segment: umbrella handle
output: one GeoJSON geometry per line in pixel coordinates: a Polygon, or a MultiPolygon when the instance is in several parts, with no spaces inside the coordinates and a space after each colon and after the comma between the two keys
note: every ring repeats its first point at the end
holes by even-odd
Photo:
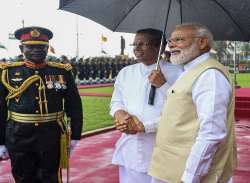
{"type": "Polygon", "coordinates": [[[156,88],[155,86],[151,85],[149,96],[148,100],[148,104],[150,105],[154,105],[154,100],[155,96],[156,88]]]}

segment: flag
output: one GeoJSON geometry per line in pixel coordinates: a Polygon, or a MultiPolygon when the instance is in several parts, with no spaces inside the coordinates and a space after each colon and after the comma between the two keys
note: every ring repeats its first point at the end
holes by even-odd
{"type": "Polygon", "coordinates": [[[1,42],[0,45],[1,50],[2,49],[6,49],[7,51],[7,49],[1,42]]]}
{"type": "Polygon", "coordinates": [[[107,42],[107,40],[108,40],[106,36],[102,35],[101,38],[102,43],[103,42],[107,42]]]}
{"type": "Polygon", "coordinates": [[[49,51],[54,54],[55,54],[55,51],[54,46],[53,48],[50,44],[49,46],[49,51]]]}

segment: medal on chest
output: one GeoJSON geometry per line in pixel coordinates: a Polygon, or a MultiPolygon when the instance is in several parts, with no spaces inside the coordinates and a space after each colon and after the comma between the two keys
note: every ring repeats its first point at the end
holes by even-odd
{"type": "Polygon", "coordinates": [[[23,78],[21,78],[21,73],[18,71],[14,73],[14,77],[10,79],[15,82],[19,82],[23,80],[23,78]]]}
{"type": "Polygon", "coordinates": [[[59,75],[58,78],[59,76],[59,82],[61,85],[62,89],[66,89],[67,88],[65,80],[63,75],[59,75]]]}
{"type": "Polygon", "coordinates": [[[54,76],[54,83],[55,89],[61,89],[61,85],[59,81],[59,76],[57,75],[58,76],[54,76]]]}
{"type": "Polygon", "coordinates": [[[54,86],[53,85],[52,76],[50,75],[45,75],[45,77],[46,85],[48,89],[52,89],[54,86]]]}

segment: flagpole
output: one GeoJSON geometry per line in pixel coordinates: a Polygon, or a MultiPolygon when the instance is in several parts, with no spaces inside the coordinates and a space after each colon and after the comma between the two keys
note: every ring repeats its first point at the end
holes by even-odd
{"type": "Polygon", "coordinates": [[[22,20],[22,25],[23,29],[25,27],[25,23],[23,18],[22,20]]]}
{"type": "Polygon", "coordinates": [[[101,41],[100,48],[101,46],[101,51],[100,52],[102,56],[103,53],[103,49],[104,51],[103,44],[104,44],[103,41],[103,37],[104,35],[102,33],[101,37],[101,41]]]}
{"type": "Polygon", "coordinates": [[[236,56],[237,44],[235,40],[234,43],[234,52],[233,56],[234,62],[234,83],[236,87],[237,85],[236,72],[236,56]]]}
{"type": "Polygon", "coordinates": [[[78,59],[79,55],[79,32],[78,19],[78,15],[76,15],[76,61],[78,59]]]}

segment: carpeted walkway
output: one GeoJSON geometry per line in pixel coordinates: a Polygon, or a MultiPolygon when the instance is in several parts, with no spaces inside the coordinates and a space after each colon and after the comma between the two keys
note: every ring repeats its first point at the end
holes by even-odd
{"type": "MultiPolygon", "coordinates": [[[[111,165],[111,160],[115,142],[119,137],[121,133],[115,131],[108,132],[84,138],[78,143],[70,162],[71,163],[70,174],[70,183],[118,183],[118,171],[116,166],[111,165]]],[[[250,183],[250,119],[248,120],[241,120],[236,123],[236,129],[238,149],[238,166],[234,176],[234,183],[250,183]]],[[[11,177],[10,170],[9,161],[0,162],[0,183],[11,183],[11,177]]],[[[64,178],[65,181],[65,175],[64,178]]]]}
{"type": "Polygon", "coordinates": [[[78,85],[78,89],[89,88],[105,87],[110,87],[114,85],[113,83],[108,83],[104,84],[97,84],[83,85],[78,85]]]}
{"type": "Polygon", "coordinates": [[[236,92],[235,109],[235,113],[236,121],[240,119],[246,119],[250,118],[250,88],[239,88],[241,89],[237,89],[236,92]]]}
{"type": "Polygon", "coordinates": [[[248,119],[242,119],[235,124],[236,130],[237,150],[238,161],[238,165],[234,175],[234,183],[250,183],[250,118],[248,119]]]}
{"type": "Polygon", "coordinates": [[[113,94],[102,93],[88,92],[80,92],[80,94],[79,92],[80,96],[90,96],[105,97],[111,97],[112,95],[113,94]]]}

